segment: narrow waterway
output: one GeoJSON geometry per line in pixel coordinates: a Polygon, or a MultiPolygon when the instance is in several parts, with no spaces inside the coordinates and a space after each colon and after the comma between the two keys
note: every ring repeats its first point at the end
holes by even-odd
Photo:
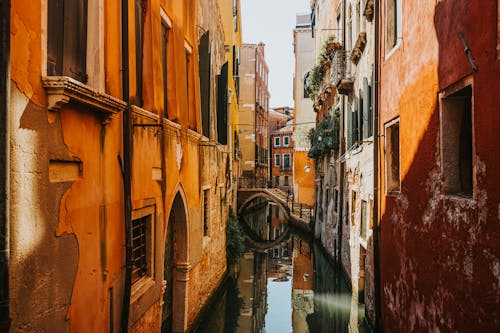
{"type": "Polygon", "coordinates": [[[249,211],[250,213],[242,218],[246,224],[244,229],[250,241],[246,251],[239,263],[238,273],[228,279],[195,332],[200,333],[227,333],[231,332],[252,333],[264,332],[268,333],[347,332],[368,332],[365,326],[363,305],[358,303],[358,295],[352,295],[344,274],[329,260],[321,248],[306,235],[288,226],[277,206],[265,201],[258,201],[249,211]]]}

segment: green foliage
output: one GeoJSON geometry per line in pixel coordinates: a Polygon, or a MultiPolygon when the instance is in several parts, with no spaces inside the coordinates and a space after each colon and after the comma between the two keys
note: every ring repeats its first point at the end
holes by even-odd
{"type": "Polygon", "coordinates": [[[311,129],[308,135],[311,145],[311,147],[308,153],[308,157],[316,159],[319,159],[331,153],[332,150],[339,150],[340,119],[340,115],[338,111],[336,111],[333,116],[329,115],[323,118],[322,121],[318,123],[315,129],[311,129]]]}
{"type": "Polygon", "coordinates": [[[320,66],[316,66],[307,74],[306,83],[306,89],[309,94],[310,95],[315,96],[318,94],[320,85],[323,78],[324,73],[324,69],[320,66]]]}
{"type": "Polygon", "coordinates": [[[236,264],[241,257],[242,257],[245,250],[243,231],[242,231],[238,217],[234,213],[231,208],[229,215],[226,231],[226,254],[227,262],[228,266],[232,266],[236,264]]]}

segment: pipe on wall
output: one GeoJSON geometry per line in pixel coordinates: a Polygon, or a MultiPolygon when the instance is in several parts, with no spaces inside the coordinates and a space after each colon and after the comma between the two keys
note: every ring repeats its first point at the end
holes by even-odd
{"type": "Polygon", "coordinates": [[[379,242],[380,224],[379,220],[380,204],[379,182],[380,178],[379,157],[380,140],[379,129],[379,103],[380,81],[380,55],[380,16],[379,1],[374,1],[375,44],[374,61],[375,66],[374,73],[374,101],[373,105],[374,109],[373,116],[374,138],[373,161],[374,164],[373,181],[374,186],[373,190],[374,196],[373,223],[374,270],[375,310],[375,332],[382,332],[381,318],[380,261],[379,242]]]}
{"type": "Polygon", "coordinates": [[[122,66],[122,99],[128,104],[123,115],[123,150],[124,212],[125,234],[125,258],[126,264],[123,301],[121,316],[120,332],[124,333],[128,332],[128,325],[130,308],[130,304],[132,280],[133,256],[132,251],[132,227],[131,229],[132,217],[131,184],[131,117],[129,65],[129,36],[128,32],[129,28],[129,17],[128,0],[122,0],[121,6],[122,6],[122,66]]]}
{"type": "Polygon", "coordinates": [[[0,0],[0,103],[0,332],[8,332],[10,327],[9,298],[9,205],[10,182],[9,180],[10,160],[10,150],[9,146],[10,128],[10,42],[10,16],[11,0],[0,0]]]}

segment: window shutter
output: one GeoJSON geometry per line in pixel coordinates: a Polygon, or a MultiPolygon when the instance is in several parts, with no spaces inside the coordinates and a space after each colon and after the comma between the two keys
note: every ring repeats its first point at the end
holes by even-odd
{"type": "Polygon", "coordinates": [[[217,112],[217,120],[218,140],[220,144],[226,145],[228,141],[228,115],[227,100],[228,78],[228,61],[222,66],[220,75],[218,75],[218,81],[217,112]]]}
{"type": "Polygon", "coordinates": [[[87,0],[79,0],[67,1],[64,1],[64,15],[63,62],[62,71],[63,75],[71,77],[85,83],[87,80],[86,70],[87,32],[87,0]]]}
{"type": "Polygon", "coordinates": [[[146,4],[144,0],[135,0],[135,45],[136,71],[136,99],[135,103],[139,106],[143,106],[143,44],[144,24],[146,8],[146,4]]]}
{"type": "Polygon", "coordinates": [[[355,100],[355,107],[354,111],[352,115],[353,118],[352,123],[352,144],[355,144],[359,139],[359,125],[358,121],[359,107],[359,100],[357,97],[355,100]]]}
{"type": "Polygon", "coordinates": [[[202,121],[202,134],[208,138],[210,134],[210,66],[209,43],[210,42],[209,31],[207,31],[201,36],[199,44],[199,73],[200,85],[202,121]]]}
{"type": "Polygon", "coordinates": [[[363,78],[363,111],[362,109],[363,115],[363,139],[367,138],[371,136],[371,131],[370,127],[371,121],[370,111],[371,105],[371,96],[367,78],[363,78]]]}
{"type": "Polygon", "coordinates": [[[350,148],[352,145],[352,136],[353,138],[352,131],[352,113],[351,106],[348,102],[346,111],[347,115],[347,136],[346,134],[347,140],[347,148],[350,148]]]}
{"type": "Polygon", "coordinates": [[[63,44],[64,22],[64,5],[63,0],[50,0],[48,4],[48,34],[47,57],[47,75],[62,75],[63,44]]]}
{"type": "Polygon", "coordinates": [[[164,118],[168,118],[168,98],[167,67],[168,67],[167,60],[167,54],[168,32],[168,28],[163,23],[162,26],[162,68],[163,90],[163,114],[164,118]]]}

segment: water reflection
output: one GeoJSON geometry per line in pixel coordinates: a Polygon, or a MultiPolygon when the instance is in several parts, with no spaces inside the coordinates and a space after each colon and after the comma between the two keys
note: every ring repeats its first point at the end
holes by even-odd
{"type": "Polygon", "coordinates": [[[251,205],[250,213],[243,216],[246,232],[251,246],[240,261],[238,277],[229,280],[203,321],[194,332],[202,332],[283,333],[290,332],[297,333],[320,332],[366,332],[362,308],[359,304],[357,295],[352,295],[345,278],[329,260],[320,247],[309,240],[307,236],[289,228],[284,219],[284,215],[277,206],[262,200],[257,200],[251,205]]]}

